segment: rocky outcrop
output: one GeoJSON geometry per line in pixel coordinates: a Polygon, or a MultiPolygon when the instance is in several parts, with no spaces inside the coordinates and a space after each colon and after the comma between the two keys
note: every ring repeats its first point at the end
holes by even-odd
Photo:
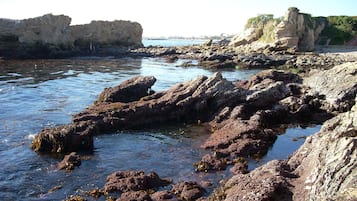
{"type": "Polygon", "coordinates": [[[304,84],[312,88],[314,93],[318,93],[325,96],[328,103],[328,109],[332,111],[336,110],[341,112],[350,110],[350,108],[355,104],[353,97],[355,97],[357,93],[357,62],[353,62],[349,63],[346,63],[335,67],[329,70],[323,71],[319,71],[304,79],[304,84]]]}
{"type": "Polygon", "coordinates": [[[91,23],[83,25],[76,25],[70,27],[71,33],[73,37],[73,42],[74,46],[77,46],[85,51],[86,50],[94,54],[96,53],[100,53],[100,51],[106,51],[102,49],[105,48],[107,49],[117,47],[142,47],[142,37],[143,29],[139,23],[120,20],[114,21],[92,21],[91,23]]]}
{"type": "Polygon", "coordinates": [[[15,57],[22,58],[40,57],[45,58],[49,57],[52,58],[68,56],[108,53],[119,53],[115,48],[123,51],[123,47],[138,47],[142,46],[141,40],[143,31],[139,23],[124,21],[115,21],[111,22],[101,21],[94,21],[89,24],[82,25],[70,26],[71,20],[69,16],[48,14],[43,16],[29,19],[20,20],[0,19],[0,48],[1,56],[7,58],[11,58],[15,57]]]}
{"type": "MultiPolygon", "coordinates": [[[[95,105],[80,113],[74,116],[71,124],[50,129],[44,129],[36,138],[33,142],[33,147],[36,151],[45,152],[66,152],[78,149],[93,149],[93,141],[92,136],[96,134],[125,129],[131,129],[162,124],[163,123],[187,123],[200,121],[204,122],[209,120],[218,109],[227,105],[234,104],[244,101],[247,91],[243,89],[237,88],[230,82],[222,78],[221,73],[217,73],[212,77],[201,76],[196,79],[180,84],[175,85],[168,90],[163,92],[158,92],[144,97],[137,101],[127,103],[121,102],[115,102],[111,103],[98,101],[95,105]]],[[[148,79],[138,77],[143,83],[148,79]]],[[[140,89],[143,84],[137,84],[136,87],[140,89]]],[[[132,82],[127,82],[130,89],[132,82]]],[[[133,87],[131,90],[136,91],[133,87]]],[[[119,87],[123,89],[123,86],[119,87]]],[[[150,85],[145,86],[150,87],[150,85]]]]}
{"type": "Polygon", "coordinates": [[[289,8],[280,24],[279,20],[271,18],[267,15],[258,16],[255,23],[251,23],[244,32],[235,36],[230,43],[231,46],[238,46],[256,43],[267,43],[270,47],[265,48],[278,50],[289,49],[295,49],[301,51],[313,51],[320,34],[327,24],[327,20],[317,20],[313,18],[308,14],[300,13],[297,8],[289,8]]]}
{"type": "Polygon", "coordinates": [[[149,174],[146,174],[142,171],[119,171],[113,173],[107,177],[107,181],[105,185],[104,190],[106,192],[116,192],[123,193],[133,191],[141,191],[153,189],[157,189],[160,187],[165,186],[171,183],[171,181],[162,179],[155,173],[153,172],[149,174]]]}
{"type": "Polygon", "coordinates": [[[289,8],[289,9],[285,16],[283,22],[279,23],[275,31],[276,37],[276,44],[278,48],[284,47],[289,48],[295,48],[301,51],[310,51],[314,50],[315,44],[320,34],[325,27],[327,22],[323,23],[323,21],[317,21],[313,19],[310,15],[298,12],[300,11],[296,8],[289,8]]]}
{"type": "Polygon", "coordinates": [[[241,174],[234,176],[225,183],[221,189],[215,192],[212,196],[213,199],[218,200],[290,200],[298,201],[313,200],[357,200],[357,152],[357,104],[350,111],[341,114],[325,122],[323,126],[319,132],[307,138],[305,142],[288,160],[280,161],[272,161],[264,165],[245,175],[241,174]]]}
{"type": "Polygon", "coordinates": [[[105,88],[103,92],[100,95],[97,101],[96,100],[96,104],[99,104],[103,102],[121,102],[126,103],[139,100],[141,98],[148,95],[152,94],[151,88],[154,84],[156,82],[156,78],[152,76],[142,77],[138,76],[140,77],[135,77],[128,80],[115,87],[105,88]]]}

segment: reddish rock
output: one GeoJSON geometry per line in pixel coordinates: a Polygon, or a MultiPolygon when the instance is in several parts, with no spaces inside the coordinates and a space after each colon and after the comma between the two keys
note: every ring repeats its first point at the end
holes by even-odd
{"type": "Polygon", "coordinates": [[[137,76],[125,81],[119,85],[115,87],[105,88],[103,92],[100,95],[97,101],[96,100],[96,104],[98,104],[102,102],[121,102],[126,103],[139,100],[139,99],[152,93],[151,88],[154,84],[156,82],[156,78],[152,76],[137,76]]]}
{"type": "Polygon", "coordinates": [[[162,191],[160,191],[156,192],[151,195],[151,199],[154,201],[178,201],[178,200],[174,193],[170,191],[166,190],[162,191]]]}
{"type": "Polygon", "coordinates": [[[80,166],[81,164],[81,159],[79,155],[75,152],[73,152],[65,156],[63,160],[58,164],[58,169],[73,170],[76,166],[80,166]]]}
{"type": "Polygon", "coordinates": [[[230,172],[234,174],[244,174],[248,173],[248,161],[243,158],[240,158],[233,161],[234,163],[234,165],[231,169],[230,167],[230,172]]]}
{"type": "Polygon", "coordinates": [[[122,193],[120,198],[119,198],[115,201],[152,201],[151,197],[149,195],[146,191],[130,191],[128,192],[122,193]]]}
{"type": "Polygon", "coordinates": [[[227,166],[227,163],[225,159],[221,159],[217,157],[213,156],[209,154],[206,154],[206,155],[202,157],[201,161],[198,162],[193,165],[197,168],[194,170],[201,172],[206,172],[214,170],[216,171],[225,170],[227,166]]]}
{"type": "Polygon", "coordinates": [[[103,102],[97,102],[97,104],[74,116],[71,124],[69,125],[44,130],[33,139],[32,147],[37,151],[44,152],[61,152],[84,149],[89,149],[93,148],[92,139],[92,135],[103,133],[126,129],[141,128],[147,126],[160,125],[163,123],[177,123],[182,122],[187,123],[200,121],[204,122],[212,118],[213,114],[226,105],[236,104],[243,101],[248,91],[237,88],[230,82],[222,78],[221,74],[217,73],[210,78],[203,76],[197,78],[197,79],[173,86],[169,90],[153,94],[142,98],[138,101],[128,103],[116,102],[111,103],[103,102]],[[77,138],[80,136],[79,140],[73,138],[77,138]],[[86,137],[87,141],[83,142],[86,137]]]}
{"type": "MultiPolygon", "coordinates": [[[[226,201],[237,200],[251,201],[260,200],[291,200],[292,194],[289,189],[289,184],[286,177],[290,174],[285,168],[286,165],[281,161],[272,161],[265,165],[256,169],[248,174],[239,174],[231,178],[223,185],[223,189],[225,189],[223,193],[226,201]]],[[[219,196],[217,195],[212,195],[212,197],[219,196]]]]}
{"type": "Polygon", "coordinates": [[[192,201],[196,200],[204,195],[205,191],[204,189],[195,182],[181,182],[175,185],[174,185],[172,190],[177,196],[180,200],[191,201],[192,201]]]}
{"type": "Polygon", "coordinates": [[[118,171],[113,173],[107,177],[107,181],[104,188],[106,192],[120,192],[120,193],[132,191],[138,191],[143,190],[156,189],[162,186],[165,186],[171,183],[170,181],[162,179],[155,173],[154,172],[146,175],[143,171],[118,171]]]}

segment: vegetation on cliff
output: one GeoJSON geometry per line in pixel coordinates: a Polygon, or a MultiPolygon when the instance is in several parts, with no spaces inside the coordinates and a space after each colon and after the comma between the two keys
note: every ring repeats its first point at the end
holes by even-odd
{"type": "MultiPolygon", "coordinates": [[[[311,14],[305,13],[301,13],[304,19],[304,22],[309,29],[316,30],[321,25],[325,25],[323,30],[320,35],[318,40],[316,42],[322,45],[344,45],[357,35],[357,16],[352,17],[350,16],[339,16],[317,17],[312,17],[311,14]]],[[[263,14],[255,17],[249,18],[245,26],[245,29],[254,28],[257,35],[259,35],[259,41],[269,43],[274,42],[275,38],[275,29],[280,22],[285,18],[282,17],[276,18],[271,14],[263,14]]],[[[290,10],[295,8],[289,8],[290,10]]]]}
{"type": "Polygon", "coordinates": [[[274,41],[275,37],[274,30],[277,24],[281,22],[283,18],[282,17],[278,18],[273,18],[275,17],[271,14],[261,14],[263,15],[259,15],[256,17],[249,18],[246,25],[245,24],[245,29],[250,28],[256,28],[256,34],[261,36],[258,41],[270,43],[274,41]]]}
{"type": "Polygon", "coordinates": [[[357,16],[353,17],[349,16],[330,16],[326,18],[328,23],[326,27],[322,32],[320,37],[322,41],[327,40],[329,40],[329,44],[332,45],[342,45],[350,41],[353,37],[357,35],[357,16]]]}

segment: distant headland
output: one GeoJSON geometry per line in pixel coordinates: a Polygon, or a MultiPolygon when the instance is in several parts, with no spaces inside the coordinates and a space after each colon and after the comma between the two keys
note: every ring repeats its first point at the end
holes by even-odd
{"type": "MultiPolygon", "coordinates": [[[[132,49],[143,47],[142,41],[143,37],[143,29],[140,23],[120,20],[112,21],[93,21],[88,24],[70,26],[71,18],[64,15],[56,15],[49,14],[39,17],[21,20],[0,19],[0,58],[62,58],[80,56],[113,56],[128,55],[132,49]]],[[[340,16],[318,17],[312,17],[310,14],[300,13],[299,9],[292,7],[287,10],[285,17],[275,18],[269,14],[260,15],[249,19],[245,27],[245,31],[234,36],[225,34],[210,37],[206,36],[199,39],[224,40],[221,45],[232,48],[236,48],[236,52],[242,49],[252,51],[258,51],[268,50],[269,52],[282,51],[287,51],[291,53],[297,51],[303,52],[315,50],[315,45],[357,45],[357,16],[340,16]]],[[[154,38],[157,39],[171,39],[171,36],[166,38],[154,38]]],[[[178,36],[174,38],[184,38],[178,36]]]]}
{"type": "Polygon", "coordinates": [[[60,58],[74,56],[103,55],[114,54],[118,54],[126,51],[128,47],[131,48],[142,47],[142,35],[143,29],[139,23],[119,20],[110,22],[106,21],[93,21],[89,24],[70,26],[71,20],[69,16],[48,14],[43,16],[29,19],[20,20],[0,19],[0,57],[11,58],[60,58]]]}

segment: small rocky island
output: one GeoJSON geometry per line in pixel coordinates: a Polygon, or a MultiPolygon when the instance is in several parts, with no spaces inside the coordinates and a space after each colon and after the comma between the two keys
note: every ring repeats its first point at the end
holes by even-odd
{"type": "MultiPolygon", "coordinates": [[[[208,42],[202,45],[179,47],[142,47],[141,40],[142,29],[140,24],[122,21],[108,22],[93,22],[87,25],[70,26],[70,17],[48,15],[23,21],[1,20],[0,49],[3,57],[11,58],[32,56],[59,57],[71,55],[119,55],[123,53],[127,56],[144,57],[164,57],[171,61],[183,58],[197,61],[184,63],[184,67],[199,66],[213,69],[230,68],[266,68],[248,80],[227,81],[219,72],[210,77],[201,76],[189,81],[175,85],[164,91],[155,91],[151,89],[157,78],[150,76],[138,76],[125,81],[117,86],[104,89],[95,102],[85,110],[75,115],[69,124],[45,129],[38,133],[32,142],[32,149],[39,153],[68,154],[59,165],[59,169],[75,171],[75,167],[81,164],[80,157],[75,152],[94,150],[93,138],[97,135],[123,130],[159,127],[165,124],[197,124],[210,130],[210,135],[201,146],[209,152],[194,164],[193,171],[210,173],[230,169],[234,176],[221,181],[219,186],[211,193],[205,192],[205,185],[190,181],[183,181],[173,184],[169,178],[161,178],[154,172],[148,173],[138,170],[118,171],[108,175],[105,185],[100,189],[94,189],[86,194],[96,198],[104,196],[109,200],[152,200],[156,201],[175,200],[357,200],[357,63],[355,54],[337,54],[328,52],[318,44],[340,41],[330,37],[326,29],[331,28],[331,21],[325,17],[313,18],[309,15],[301,13],[295,8],[290,8],[283,19],[275,19],[268,15],[250,19],[245,32],[236,36],[230,41],[208,42]],[[264,156],[280,134],[290,125],[307,125],[318,124],[323,125],[319,132],[307,138],[304,144],[286,160],[273,160],[249,172],[247,160],[264,156]],[[21,48],[25,50],[20,54],[15,52],[21,48]],[[51,55],[42,55],[43,49],[51,55]]],[[[67,200],[84,200],[82,196],[76,195],[67,200]]]]}

